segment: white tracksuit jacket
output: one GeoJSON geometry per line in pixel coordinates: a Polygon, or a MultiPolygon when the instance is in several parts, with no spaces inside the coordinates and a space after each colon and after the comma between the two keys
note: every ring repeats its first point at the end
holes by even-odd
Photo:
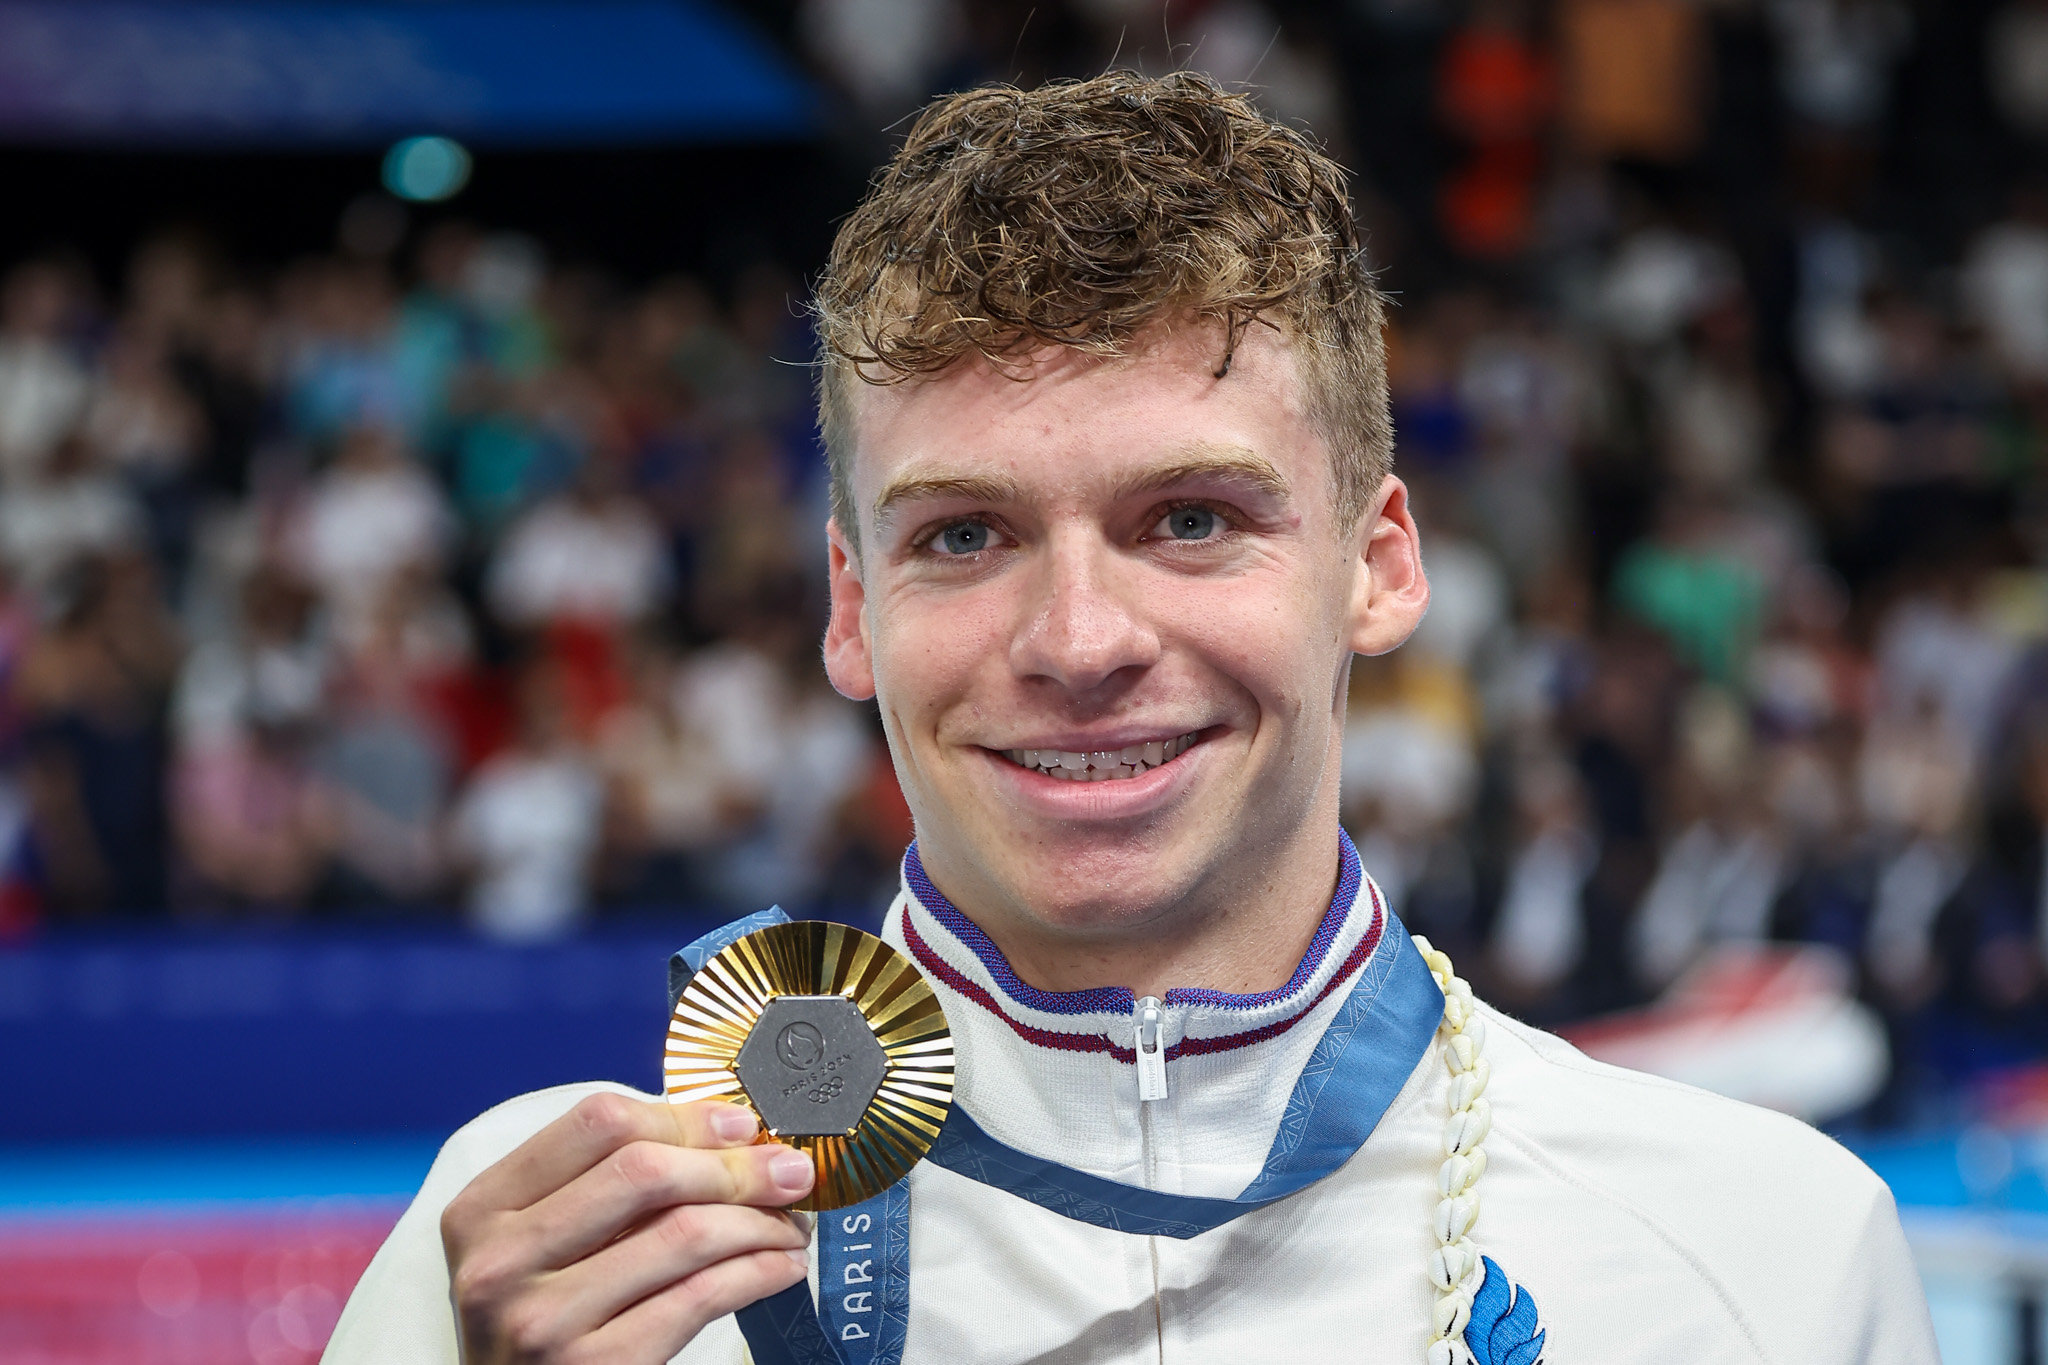
{"type": "MultiPolygon", "coordinates": [[[[1484,1008],[1493,1120],[1474,1241],[1537,1306],[1548,1365],[1930,1365],[1937,1360],[1925,1301],[1886,1186],[1838,1144],[1793,1119],[1590,1060],[1559,1039],[1484,1008]]],[[[927,1161],[911,1173],[910,1303],[904,1360],[911,1365],[1214,1362],[1423,1361],[1435,1293],[1427,1278],[1449,1079],[1435,1046],[1426,1048],[1360,1150],[1321,1182],[1191,1239],[1131,1235],[1073,1220],[927,1161]]],[[[1130,1185],[1187,1195],[1237,1196],[1260,1171],[1296,1080],[1377,938],[1399,931],[1370,886],[1333,904],[1293,980],[1257,998],[1174,991],[1165,999],[1165,1041],[1201,1040],[1170,1063],[1168,1096],[1141,1103],[1129,1050],[1135,1030],[1127,992],[1042,993],[1019,982],[992,944],[926,882],[913,852],[884,936],[918,963],[940,997],[958,1044],[958,1100],[990,1135],[1023,1152],[1130,1185]]],[[[325,1355],[326,1365],[445,1365],[458,1359],[437,1218],[470,1179],[593,1090],[624,1088],[592,1083],[532,1093],[498,1106],[455,1133],[349,1301],[325,1355]]],[[[687,1365],[736,1365],[747,1356],[731,1317],[713,1325],[675,1358],[687,1365]]],[[[818,1239],[848,1236],[834,1214],[823,1214],[818,1239]]],[[[1530,1365],[1528,1348],[1491,1365],[1530,1365]]]]}

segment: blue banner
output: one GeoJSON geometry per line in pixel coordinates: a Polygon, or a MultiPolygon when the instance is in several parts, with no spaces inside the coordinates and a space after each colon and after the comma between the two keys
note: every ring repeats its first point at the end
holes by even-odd
{"type": "Polygon", "coordinates": [[[442,134],[480,145],[764,140],[807,136],[815,128],[816,98],[805,79],[766,42],[728,15],[700,0],[443,0],[439,3],[205,2],[198,0],[0,0],[0,138],[16,141],[159,146],[372,146],[411,134],[442,134]]]}

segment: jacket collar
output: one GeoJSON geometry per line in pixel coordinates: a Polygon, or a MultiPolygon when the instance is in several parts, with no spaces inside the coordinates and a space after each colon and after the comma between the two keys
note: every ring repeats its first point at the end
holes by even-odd
{"type": "Polygon", "coordinates": [[[992,941],[931,882],[913,845],[903,860],[903,888],[884,925],[884,937],[918,963],[946,1010],[960,1060],[956,1097],[991,1134],[1013,1147],[1113,1178],[1195,1193],[1234,1195],[1254,1176],[1285,1110],[1289,1093],[1323,1031],[1388,930],[1390,919],[1349,838],[1341,836],[1337,888],[1301,961],[1282,987],[1258,994],[1236,994],[1200,988],[1171,989],[1161,999],[1161,1033],[1169,1080],[1167,1101],[1138,1101],[1133,994],[1123,987],[1048,993],[1022,981],[992,941]]]}
{"type": "MultiPolygon", "coordinates": [[[[1071,992],[1042,991],[1021,980],[992,940],[931,883],[913,842],[903,860],[903,893],[889,918],[889,929],[927,974],[977,1010],[1000,1017],[1026,1042],[1063,1051],[1104,1053],[1128,1064],[1133,1060],[1128,1037],[1110,1036],[1119,1030],[1127,1034],[1136,1000],[1129,988],[1107,987],[1071,992]]],[[[1384,905],[1364,873],[1351,839],[1340,830],[1340,864],[1337,888],[1300,963],[1283,986],[1262,993],[1236,994],[1202,988],[1170,988],[1161,1000],[1168,1013],[1186,1025],[1169,1060],[1189,1052],[1223,1052],[1278,1036],[1351,979],[1376,946],[1385,926],[1384,905]]]]}

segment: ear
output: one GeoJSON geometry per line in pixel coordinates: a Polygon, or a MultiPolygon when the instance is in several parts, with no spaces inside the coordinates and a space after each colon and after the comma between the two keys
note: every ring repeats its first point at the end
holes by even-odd
{"type": "Polygon", "coordinates": [[[827,520],[830,613],[822,650],[826,672],[834,688],[852,701],[867,701],[876,695],[873,664],[865,610],[865,596],[857,554],[835,520],[827,520]]]}
{"type": "Polygon", "coordinates": [[[1403,482],[1390,474],[1382,485],[1375,509],[1362,518],[1354,534],[1356,550],[1349,618],[1351,652],[1367,655],[1386,654],[1409,638],[1422,619],[1430,598],[1419,546],[1419,537],[1403,482]]]}

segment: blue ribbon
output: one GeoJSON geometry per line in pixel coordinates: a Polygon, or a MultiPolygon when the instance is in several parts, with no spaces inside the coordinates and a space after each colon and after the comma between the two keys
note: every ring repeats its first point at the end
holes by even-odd
{"type": "Polygon", "coordinates": [[[908,1322],[909,1282],[910,1191],[907,1182],[901,1181],[871,1200],[820,1216],[817,1229],[819,1280],[819,1317],[846,1365],[891,1365],[902,1358],[908,1322]]]}
{"type": "MultiPolygon", "coordinates": [[[[992,1137],[957,1102],[926,1160],[1069,1218],[1126,1234],[1192,1238],[1287,1197],[1335,1172],[1362,1147],[1434,1038],[1444,997],[1398,919],[1389,912],[1382,937],[1298,1077],[1262,1170],[1236,1198],[1175,1195],[1113,1181],[1022,1152],[992,1137]]],[[[909,1187],[903,1184],[841,1216],[865,1211],[888,1244],[901,1250],[878,1259],[874,1296],[861,1310],[876,1315],[871,1335],[838,1340],[850,1324],[866,1328],[868,1319],[848,1310],[844,1253],[829,1246],[821,1223],[820,1289],[825,1322],[804,1284],[758,1302],[736,1315],[757,1365],[893,1365],[900,1360],[908,1302],[909,1187]]]]}
{"type": "Polygon", "coordinates": [[[790,922],[789,917],[779,906],[771,906],[720,927],[702,936],[670,956],[668,964],[668,988],[669,1008],[672,1014],[689,981],[711,958],[741,938],[760,929],[790,922]]]}

